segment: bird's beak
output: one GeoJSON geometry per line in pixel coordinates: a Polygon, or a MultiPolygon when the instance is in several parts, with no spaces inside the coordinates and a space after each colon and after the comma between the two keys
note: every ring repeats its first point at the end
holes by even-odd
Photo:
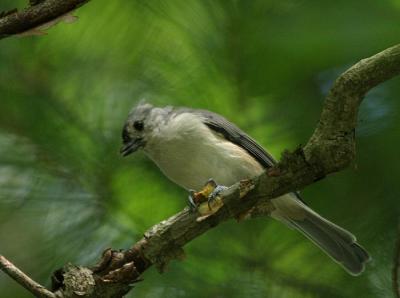
{"type": "Polygon", "coordinates": [[[143,139],[141,138],[135,138],[137,139],[133,139],[126,143],[124,143],[120,150],[120,154],[123,156],[126,156],[136,151],[141,147],[143,147],[144,143],[143,139]]]}

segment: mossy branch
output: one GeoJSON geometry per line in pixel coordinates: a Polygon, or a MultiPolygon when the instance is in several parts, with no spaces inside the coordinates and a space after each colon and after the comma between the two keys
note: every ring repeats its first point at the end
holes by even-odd
{"type": "Polygon", "coordinates": [[[31,1],[31,6],[21,11],[14,9],[3,14],[0,14],[0,39],[16,35],[20,35],[29,31],[34,32],[30,35],[35,35],[34,30],[46,24],[50,24],[71,12],[89,1],[90,0],[46,0],[42,1],[31,1]]]}
{"type": "Polygon", "coordinates": [[[183,247],[189,242],[222,222],[234,218],[238,218],[247,211],[252,210],[257,214],[257,209],[268,210],[271,199],[289,192],[301,189],[325,177],[329,174],[339,171],[349,166],[355,157],[355,129],[357,122],[358,109],[366,93],[375,86],[392,78],[400,73],[400,45],[396,45],[359,62],[338,77],[326,98],[318,125],[306,145],[291,152],[285,152],[277,165],[263,174],[248,181],[241,181],[229,188],[221,194],[223,205],[216,213],[199,221],[199,215],[191,213],[186,209],[154,226],[144,234],[143,238],[126,251],[114,251],[109,249],[104,252],[98,265],[90,268],[69,265],[55,273],[53,290],[57,297],[76,297],[77,293],[83,297],[121,297],[131,289],[133,283],[140,281],[141,274],[154,264],[161,272],[169,261],[184,257],[183,247]]]}

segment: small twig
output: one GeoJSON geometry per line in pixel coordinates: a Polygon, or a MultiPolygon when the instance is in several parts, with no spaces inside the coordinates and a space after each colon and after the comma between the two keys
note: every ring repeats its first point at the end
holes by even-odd
{"type": "Polygon", "coordinates": [[[24,33],[44,25],[48,25],[50,23],[71,12],[90,1],[91,0],[30,0],[30,6],[20,11],[10,11],[13,13],[8,13],[2,17],[0,17],[0,39],[24,33]]]}
{"type": "Polygon", "coordinates": [[[13,264],[4,257],[5,256],[0,255],[0,269],[25,288],[32,293],[35,297],[52,298],[58,297],[53,293],[48,290],[43,286],[39,284],[33,280],[19,269],[13,264]]]}
{"type": "Polygon", "coordinates": [[[400,225],[398,229],[396,244],[395,245],[394,258],[392,272],[392,283],[394,294],[396,298],[400,298],[400,225]]]}
{"type": "MultiPolygon", "coordinates": [[[[252,189],[244,198],[240,194],[244,189],[238,182],[220,194],[224,205],[215,213],[200,221],[196,220],[198,215],[186,209],[157,224],[145,233],[143,238],[126,251],[115,251],[107,250],[103,256],[102,261],[92,271],[96,283],[92,293],[86,292],[86,297],[96,298],[123,297],[131,288],[130,284],[138,279],[149,268],[154,265],[162,272],[170,260],[183,258],[184,254],[183,247],[194,239],[221,223],[239,215],[251,211],[259,215],[260,211],[271,211],[270,200],[284,194],[301,189],[330,174],[343,169],[350,165],[355,155],[355,138],[354,129],[357,123],[357,115],[359,106],[368,90],[381,83],[400,74],[400,44],[359,62],[339,77],[332,88],[325,104],[318,127],[304,149],[300,148],[291,153],[286,152],[272,175],[263,174],[250,180],[252,189]],[[261,205],[261,209],[252,209],[261,205]],[[119,268],[130,269],[125,271],[119,268]]],[[[66,268],[64,276],[69,275],[74,278],[62,280],[57,289],[63,294],[65,298],[74,297],[65,292],[63,288],[74,288],[82,279],[79,274],[66,268]],[[70,284],[69,280],[75,281],[70,284]]],[[[396,266],[396,278],[398,281],[400,267],[396,266]]],[[[400,264],[400,243],[397,250],[399,254],[397,259],[400,264]]]]}

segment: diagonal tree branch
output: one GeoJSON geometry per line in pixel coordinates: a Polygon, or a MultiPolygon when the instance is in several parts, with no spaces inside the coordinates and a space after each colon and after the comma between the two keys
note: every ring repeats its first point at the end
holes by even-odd
{"type": "Polygon", "coordinates": [[[41,285],[37,283],[25,274],[3,256],[0,254],[0,269],[29,291],[36,297],[49,298],[56,298],[55,294],[51,292],[41,285]]]}
{"type": "Polygon", "coordinates": [[[11,11],[13,13],[7,14],[0,18],[0,39],[1,39],[28,31],[49,23],[71,12],[89,1],[90,0],[46,0],[42,1],[31,2],[33,5],[19,12],[15,10],[11,11]]]}
{"type": "MultiPolygon", "coordinates": [[[[89,278],[94,278],[95,283],[88,297],[119,297],[130,290],[132,282],[137,281],[146,269],[154,265],[162,272],[165,266],[169,261],[183,256],[183,246],[195,238],[221,223],[253,208],[269,208],[269,200],[291,191],[295,191],[313,183],[329,174],[345,168],[352,162],[355,156],[355,130],[359,105],[367,92],[377,85],[395,76],[400,74],[400,44],[371,57],[360,61],[340,76],[335,82],[326,99],[319,123],[310,139],[304,148],[299,148],[292,152],[284,152],[281,161],[273,168],[266,173],[249,181],[243,181],[232,186],[221,195],[224,206],[213,215],[201,221],[196,220],[198,215],[190,213],[187,209],[152,227],[131,249],[120,252],[106,250],[100,263],[93,268],[89,278]]],[[[55,288],[66,297],[70,297],[62,288],[74,287],[69,282],[70,278],[64,280],[78,268],[64,270],[63,274],[59,274],[59,283],[55,288]]]]}
{"type": "Polygon", "coordinates": [[[140,280],[141,274],[153,264],[162,272],[168,261],[183,257],[183,246],[208,230],[231,218],[240,218],[240,214],[253,210],[256,215],[259,210],[269,209],[271,199],[289,192],[298,190],[323,178],[327,175],[348,167],[355,157],[355,131],[358,109],[366,93],[375,86],[392,78],[400,73],[400,44],[359,62],[345,72],[336,80],[325,101],[320,120],[308,143],[292,152],[284,152],[280,162],[266,173],[247,181],[242,181],[232,186],[221,194],[223,205],[216,213],[199,221],[198,215],[191,213],[186,209],[154,226],[131,248],[125,251],[113,251],[109,249],[105,251],[99,264],[92,268],[88,268],[69,265],[55,273],[53,277],[55,294],[59,297],[75,297],[76,293],[86,297],[121,297],[132,288],[132,284],[140,280]]]}

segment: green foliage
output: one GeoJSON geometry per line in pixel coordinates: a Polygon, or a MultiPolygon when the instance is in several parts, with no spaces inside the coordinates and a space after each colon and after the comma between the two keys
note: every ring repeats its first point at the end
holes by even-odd
{"type": "MultiPolygon", "coordinates": [[[[131,107],[142,97],[158,105],[180,105],[213,110],[234,121],[278,157],[282,151],[306,142],[318,120],[324,96],[335,78],[345,69],[360,59],[399,42],[399,1],[327,1],[267,0],[115,1],[95,0],[75,12],[79,19],[74,25],[60,24],[50,29],[47,36],[5,39],[0,44],[0,252],[45,285],[52,271],[67,262],[91,264],[106,247],[127,248],[148,228],[185,207],[186,192],[169,182],[142,153],[122,159],[118,153],[122,125],[131,107]]],[[[187,260],[172,263],[167,273],[161,276],[154,270],[145,273],[144,282],[137,285],[129,297],[390,297],[390,274],[394,237],[399,211],[398,178],[400,174],[398,159],[400,117],[399,88],[398,80],[380,86],[368,95],[361,109],[358,131],[358,155],[355,167],[326,179],[304,190],[304,199],[320,213],[352,231],[371,253],[373,260],[362,277],[351,277],[299,234],[267,218],[241,223],[229,222],[195,240],[186,247],[187,260]]],[[[5,276],[0,275],[1,297],[30,297],[25,291],[5,276]]],[[[2,1],[0,10],[8,10],[25,1],[2,1]]]]}

